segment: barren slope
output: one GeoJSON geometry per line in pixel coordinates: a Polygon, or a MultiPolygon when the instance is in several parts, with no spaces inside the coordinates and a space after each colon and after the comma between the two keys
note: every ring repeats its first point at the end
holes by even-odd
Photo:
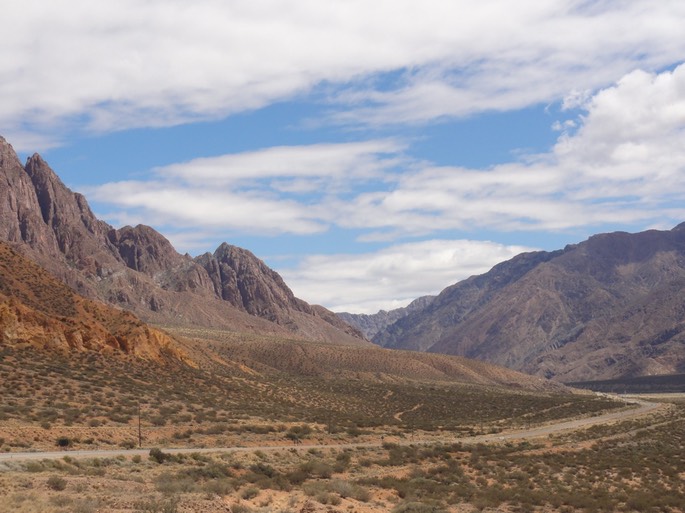
{"type": "Polygon", "coordinates": [[[112,354],[121,353],[160,361],[167,357],[186,361],[185,354],[167,334],[147,326],[129,312],[115,309],[81,297],[34,263],[18,254],[4,243],[0,242],[0,341],[3,345],[16,346],[34,346],[37,350],[50,349],[60,349],[70,351],[92,351],[112,354]]]}

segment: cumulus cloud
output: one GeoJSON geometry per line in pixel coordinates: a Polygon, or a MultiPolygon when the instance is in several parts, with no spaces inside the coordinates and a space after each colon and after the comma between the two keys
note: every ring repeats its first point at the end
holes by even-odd
{"type": "Polygon", "coordinates": [[[420,121],[496,109],[511,109],[562,97],[572,90],[584,91],[603,86],[637,66],[652,71],[676,62],[685,52],[682,24],[685,17],[685,4],[677,0],[584,2],[573,0],[557,2],[486,0],[480,2],[431,0],[330,1],[286,0],[261,2],[198,0],[191,3],[172,0],[89,2],[82,0],[24,1],[3,6],[3,38],[5,50],[0,58],[0,124],[9,132],[31,131],[56,138],[67,130],[113,131],[133,127],[166,126],[201,119],[215,119],[305,93],[321,83],[330,84],[329,100],[346,111],[339,121],[381,124],[420,121]],[[383,77],[397,75],[390,83],[383,77]]]}
{"type": "Polygon", "coordinates": [[[309,255],[295,268],[278,269],[296,295],[314,303],[322,304],[335,311],[347,311],[355,313],[374,313],[382,309],[387,310],[403,306],[420,296],[439,293],[445,287],[462,279],[486,272],[494,265],[531,249],[520,246],[508,246],[487,241],[459,240],[443,240],[438,239],[394,245],[372,253],[355,254],[309,255]]]}
{"type": "Polygon", "coordinates": [[[603,89],[586,101],[587,109],[579,119],[565,122],[567,129],[577,127],[573,133],[564,132],[549,153],[528,156],[521,160],[483,169],[467,169],[455,167],[424,167],[417,171],[404,174],[392,190],[359,194],[353,202],[341,202],[337,207],[345,213],[342,223],[351,228],[401,229],[413,234],[426,234],[442,229],[463,229],[476,227],[503,230],[555,230],[606,223],[629,224],[634,223],[657,224],[667,217],[675,222],[685,217],[685,208],[676,204],[685,193],[685,64],[672,70],[658,74],[636,71],[627,74],[613,86],[603,89]]]}

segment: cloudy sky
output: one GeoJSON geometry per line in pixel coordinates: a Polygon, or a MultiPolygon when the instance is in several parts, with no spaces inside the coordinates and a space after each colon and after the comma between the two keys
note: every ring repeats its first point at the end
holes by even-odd
{"type": "Polygon", "coordinates": [[[85,193],[97,215],[115,226],[143,223],[159,229],[182,253],[203,254],[225,241],[251,250],[282,274],[298,297],[333,309],[369,313],[404,305],[529,249],[556,249],[599,232],[671,227],[685,220],[685,5],[682,0],[478,0],[275,0],[102,0],[10,0],[2,5],[0,69],[0,132],[23,157],[39,151],[70,188],[85,193]]]}

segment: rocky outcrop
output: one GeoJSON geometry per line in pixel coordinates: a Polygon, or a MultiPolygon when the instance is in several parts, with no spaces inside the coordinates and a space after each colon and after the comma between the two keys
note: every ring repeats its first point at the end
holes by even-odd
{"type": "Polygon", "coordinates": [[[280,323],[286,322],[287,312],[298,311],[311,314],[311,307],[304,302],[297,299],[278,274],[247,250],[222,243],[213,254],[205,253],[195,259],[207,272],[214,286],[214,291],[221,299],[246,312],[280,323]]]}
{"type": "Polygon", "coordinates": [[[442,338],[443,332],[457,326],[477,308],[487,303],[499,292],[519,279],[532,269],[554,257],[558,253],[534,252],[521,254],[506,262],[497,265],[486,274],[469,278],[445,289],[430,303],[423,308],[418,308],[377,334],[372,341],[384,347],[423,351],[428,350],[442,338]]]}
{"type": "Polygon", "coordinates": [[[143,225],[139,225],[135,227],[127,226],[117,230],[110,228],[107,235],[109,241],[116,250],[123,263],[129,268],[152,277],[168,270],[177,268],[189,260],[177,253],[169,241],[158,232],[150,227],[143,225]]]}
{"type": "Polygon", "coordinates": [[[488,273],[462,281],[446,289],[426,308],[402,318],[375,337],[376,341],[387,347],[445,353],[475,358],[562,381],[575,381],[682,372],[685,367],[685,223],[669,231],[650,231],[634,234],[620,232],[595,236],[584,242],[558,251],[523,254],[496,266],[488,273]]]}
{"type": "Polygon", "coordinates": [[[17,243],[25,243],[46,253],[55,255],[59,252],[55,239],[49,228],[42,219],[40,205],[32,182],[29,176],[25,171],[13,149],[4,139],[0,136],[0,168],[3,172],[0,176],[0,236],[2,240],[17,243]]]}
{"type": "Polygon", "coordinates": [[[321,315],[305,302],[294,297],[279,275],[246,250],[223,244],[215,252],[196,258],[178,254],[167,239],[150,227],[141,225],[116,229],[95,217],[84,196],[69,190],[39,155],[32,155],[23,167],[11,146],[0,137],[0,239],[10,243],[81,294],[134,312],[146,321],[176,325],[180,324],[273,332],[332,342],[359,343],[364,339],[358,332],[342,324],[331,315],[321,315]],[[257,321],[249,317],[256,317],[266,322],[257,321]]]}
{"type": "Polygon", "coordinates": [[[6,345],[28,345],[41,349],[119,353],[159,361],[169,359],[187,361],[184,351],[167,334],[146,325],[130,312],[114,309],[79,296],[45,270],[19,254],[0,241],[0,343],[6,345]]]}

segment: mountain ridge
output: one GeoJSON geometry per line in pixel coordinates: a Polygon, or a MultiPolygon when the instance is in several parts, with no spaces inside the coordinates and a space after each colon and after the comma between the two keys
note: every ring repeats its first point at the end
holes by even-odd
{"type": "Polygon", "coordinates": [[[23,166],[10,144],[0,136],[0,240],[6,241],[84,296],[132,311],[146,321],[161,324],[197,325],[295,335],[307,339],[340,343],[367,344],[362,334],[321,307],[314,307],[295,297],[280,276],[250,252],[224,243],[216,251],[194,258],[179,254],[167,239],[154,229],[145,225],[127,226],[117,229],[96,218],[84,196],[68,189],[40,155],[34,153],[23,166]]]}
{"type": "Polygon", "coordinates": [[[649,230],[635,234],[620,232],[594,235],[586,241],[556,251],[525,253],[497,265],[488,273],[472,277],[447,287],[427,307],[403,317],[375,336],[372,341],[385,347],[452,354],[483,360],[517,370],[562,381],[577,381],[682,372],[685,367],[685,303],[682,292],[685,287],[685,222],[668,231],[649,230]]]}

